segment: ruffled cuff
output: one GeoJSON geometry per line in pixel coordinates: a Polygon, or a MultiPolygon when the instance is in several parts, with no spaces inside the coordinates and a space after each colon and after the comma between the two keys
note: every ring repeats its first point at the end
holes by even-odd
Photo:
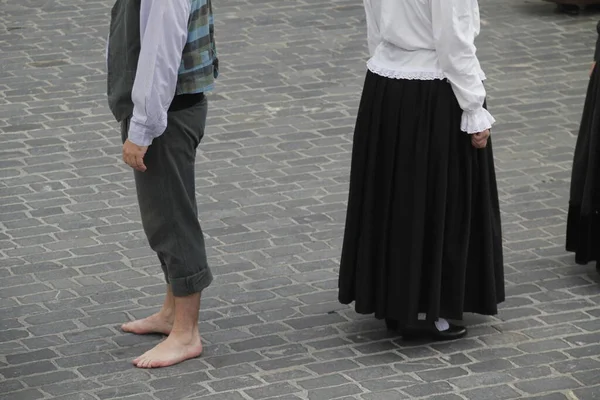
{"type": "Polygon", "coordinates": [[[464,111],[462,116],[461,125],[461,130],[470,134],[478,133],[490,129],[496,121],[492,115],[483,107],[479,109],[474,111],[464,111]]]}

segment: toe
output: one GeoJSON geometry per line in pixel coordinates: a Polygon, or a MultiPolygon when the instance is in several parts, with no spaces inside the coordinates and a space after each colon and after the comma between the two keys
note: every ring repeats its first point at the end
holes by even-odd
{"type": "Polygon", "coordinates": [[[141,363],[144,359],[145,358],[145,354],[143,354],[139,356],[133,360],[133,363],[137,365],[137,364],[141,363]]]}
{"type": "Polygon", "coordinates": [[[148,362],[149,358],[147,353],[145,353],[137,359],[137,365],[143,369],[148,362]]]}
{"type": "Polygon", "coordinates": [[[128,322],[130,323],[126,323],[121,326],[122,331],[129,333],[136,333],[136,324],[133,322],[128,322]]]}

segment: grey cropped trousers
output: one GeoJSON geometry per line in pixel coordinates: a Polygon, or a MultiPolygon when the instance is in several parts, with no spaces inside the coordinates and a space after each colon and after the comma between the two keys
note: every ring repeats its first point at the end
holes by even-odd
{"type": "MultiPolygon", "coordinates": [[[[195,166],[196,152],[204,134],[208,106],[206,96],[201,101],[189,107],[168,112],[168,126],[163,135],[155,139],[145,155],[144,160],[147,170],[143,172],[134,171],[138,199],[143,227],[150,246],[157,254],[166,280],[176,297],[188,296],[200,292],[209,286],[214,278],[208,265],[203,233],[199,222],[195,191],[195,166]]],[[[129,125],[129,118],[122,122],[122,140],[126,141],[129,125]]]]}

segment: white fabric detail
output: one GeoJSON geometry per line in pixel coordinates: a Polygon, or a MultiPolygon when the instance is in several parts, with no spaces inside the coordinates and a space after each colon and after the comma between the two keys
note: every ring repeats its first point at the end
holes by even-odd
{"type": "Polygon", "coordinates": [[[446,320],[442,318],[441,318],[436,321],[435,320],[435,325],[438,330],[442,332],[448,330],[450,327],[449,322],[446,320]]]}
{"type": "Polygon", "coordinates": [[[384,77],[394,79],[419,80],[441,80],[445,79],[443,72],[439,71],[422,71],[416,70],[412,71],[408,70],[397,70],[378,66],[374,60],[369,60],[367,64],[368,69],[375,74],[384,77]]]}
{"type": "Polygon", "coordinates": [[[494,117],[483,107],[475,111],[467,111],[463,112],[461,123],[461,130],[470,134],[473,134],[485,131],[486,130],[491,129],[495,121],[494,117]]]}
{"type": "MultiPolygon", "coordinates": [[[[436,327],[439,331],[445,331],[449,329],[450,327],[449,323],[446,319],[440,318],[438,320],[434,322],[434,323],[436,327]]],[[[418,316],[418,321],[422,321],[426,320],[426,314],[424,313],[419,313],[418,316]]]]}
{"type": "MultiPolygon", "coordinates": [[[[446,79],[444,72],[440,70],[439,71],[412,69],[392,69],[384,67],[378,65],[376,60],[370,59],[367,64],[368,69],[373,73],[383,77],[394,79],[417,80],[442,80],[446,79]]],[[[479,77],[481,81],[485,81],[487,77],[483,71],[479,71],[479,77]]]]}

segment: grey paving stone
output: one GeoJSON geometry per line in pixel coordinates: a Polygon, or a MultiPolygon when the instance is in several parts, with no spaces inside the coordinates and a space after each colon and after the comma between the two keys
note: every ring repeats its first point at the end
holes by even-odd
{"type": "Polygon", "coordinates": [[[159,390],[182,387],[192,384],[200,382],[208,381],[209,379],[208,375],[204,372],[194,372],[196,373],[182,374],[184,375],[171,376],[150,381],[149,384],[153,389],[159,390]]]}
{"type": "Polygon", "coordinates": [[[519,366],[532,366],[548,364],[566,359],[567,357],[564,353],[556,351],[551,351],[551,352],[535,354],[525,355],[511,358],[510,361],[519,366]]]}
{"type": "Polygon", "coordinates": [[[359,381],[364,381],[372,379],[395,375],[398,374],[396,370],[390,366],[386,365],[387,366],[377,366],[373,367],[365,368],[349,371],[344,372],[344,375],[349,377],[354,380],[359,381]]]}
{"type": "Polygon", "coordinates": [[[463,393],[466,398],[470,400],[486,399],[495,400],[516,399],[520,399],[522,395],[508,385],[503,385],[499,386],[495,386],[471,390],[463,393]]]}
{"type": "MultiPolygon", "coordinates": [[[[248,389],[244,391],[245,393],[253,399],[279,398],[283,398],[288,395],[302,391],[298,388],[288,383],[275,383],[266,386],[262,386],[254,389],[248,389]]],[[[292,398],[291,396],[288,398],[292,398]]]]}
{"type": "Polygon", "coordinates": [[[411,396],[418,397],[423,397],[441,394],[441,393],[445,393],[452,392],[452,387],[446,382],[435,382],[437,383],[422,384],[411,386],[402,390],[411,396]]]}
{"type": "Polygon", "coordinates": [[[509,383],[515,381],[515,378],[505,371],[500,372],[487,372],[469,375],[452,379],[450,381],[453,385],[463,389],[467,389],[485,386],[500,385],[498,384],[509,383]]]}
{"type": "Polygon", "coordinates": [[[212,357],[207,358],[206,362],[216,368],[228,367],[229,366],[251,362],[263,359],[258,353],[249,351],[251,352],[235,353],[228,355],[212,357]]]}
{"type": "Polygon", "coordinates": [[[109,354],[105,352],[99,352],[97,353],[89,353],[82,355],[77,355],[69,357],[63,357],[59,359],[55,360],[56,364],[62,368],[69,368],[85,366],[95,364],[100,364],[106,362],[114,361],[114,358],[109,354]]]}
{"type": "Polygon", "coordinates": [[[371,379],[373,380],[362,381],[361,385],[369,390],[373,392],[377,392],[386,391],[390,389],[399,389],[405,387],[410,387],[415,386],[421,383],[421,381],[409,375],[397,375],[395,376],[390,376],[380,379],[371,379]]]}
{"type": "Polygon", "coordinates": [[[30,387],[39,387],[41,386],[69,381],[79,378],[79,376],[73,372],[69,371],[55,371],[47,373],[28,377],[23,378],[23,381],[30,387]]]}
{"type": "Polygon", "coordinates": [[[525,382],[516,383],[515,386],[519,389],[527,393],[537,394],[550,391],[557,390],[574,389],[580,387],[579,383],[572,379],[567,377],[561,377],[559,378],[546,378],[525,382]]]}
{"type": "Polygon", "coordinates": [[[347,384],[343,385],[330,388],[318,389],[308,391],[308,400],[318,400],[335,399],[340,398],[345,396],[349,396],[359,394],[363,392],[361,388],[355,384],[347,384]]]}
{"type": "Polygon", "coordinates": [[[408,399],[407,395],[394,390],[388,390],[390,391],[374,392],[368,393],[361,395],[360,399],[371,400],[395,400],[408,399]]]}
{"type": "Polygon", "coordinates": [[[573,373],[574,378],[579,382],[580,382],[584,385],[593,385],[597,383],[598,383],[598,374],[600,370],[589,370],[587,371],[578,372],[574,374],[573,373]]]}
{"type": "Polygon", "coordinates": [[[202,395],[199,397],[191,397],[192,399],[199,400],[245,400],[245,396],[244,398],[243,395],[238,392],[227,392],[225,393],[202,395]]]}
{"type": "Polygon", "coordinates": [[[546,377],[554,375],[554,371],[548,366],[530,366],[532,367],[513,368],[508,373],[519,380],[532,379],[546,377]]]}
{"type": "Polygon", "coordinates": [[[175,389],[170,389],[154,393],[153,396],[160,400],[168,400],[174,398],[184,398],[195,395],[201,395],[210,393],[207,388],[197,384],[193,384],[195,385],[191,385],[175,389]]]}
{"type": "Polygon", "coordinates": [[[443,394],[437,396],[431,397],[431,400],[462,400],[465,398],[456,394],[443,394]]]}
{"type": "Polygon", "coordinates": [[[306,367],[308,368],[316,373],[321,374],[351,370],[355,369],[361,366],[350,360],[344,359],[339,359],[341,360],[329,361],[320,363],[310,364],[306,367]]]}
{"type": "Polygon", "coordinates": [[[218,381],[214,381],[208,384],[214,391],[218,392],[222,392],[234,390],[239,390],[244,389],[250,387],[257,386],[261,384],[261,382],[251,376],[248,375],[244,376],[239,376],[234,378],[230,378],[218,381]]]}
{"type": "Polygon", "coordinates": [[[44,349],[42,350],[34,351],[25,353],[17,354],[10,355],[6,356],[6,361],[10,364],[21,364],[31,362],[36,362],[42,360],[46,360],[54,358],[59,356],[53,351],[48,349],[44,349]]]}
{"type": "Polygon", "coordinates": [[[484,361],[472,364],[466,367],[472,372],[477,373],[495,371],[503,371],[511,369],[513,365],[510,361],[503,359],[494,359],[492,360],[484,361]]]}
{"type": "Polygon", "coordinates": [[[36,400],[44,398],[45,394],[37,389],[28,389],[20,391],[16,391],[6,394],[0,394],[0,399],[5,400],[19,399],[20,400],[36,400]]]}
{"type": "Polygon", "coordinates": [[[63,382],[42,386],[41,390],[48,393],[53,396],[60,396],[70,394],[77,394],[88,393],[100,387],[100,385],[92,381],[78,380],[68,382],[63,382]]]}
{"type": "Polygon", "coordinates": [[[334,375],[321,376],[323,377],[308,379],[298,381],[298,385],[302,388],[308,390],[341,385],[351,381],[339,374],[332,374],[334,375]]]}
{"type": "Polygon", "coordinates": [[[15,379],[13,380],[4,380],[2,387],[0,387],[0,396],[4,393],[10,393],[15,392],[24,388],[24,385],[19,381],[15,379]]]}
{"type": "Polygon", "coordinates": [[[566,374],[570,372],[591,370],[596,369],[600,369],[600,362],[592,358],[579,358],[581,359],[569,360],[565,361],[556,363],[550,366],[561,373],[566,374]]]}
{"type": "Polygon", "coordinates": [[[356,361],[361,364],[367,366],[372,366],[384,364],[391,364],[405,360],[402,356],[394,352],[384,352],[384,353],[356,358],[356,361]]]}
{"type": "Polygon", "coordinates": [[[101,364],[91,365],[84,366],[77,369],[78,373],[87,378],[96,377],[96,376],[113,374],[129,370],[131,367],[131,363],[122,361],[114,361],[112,362],[105,362],[101,364]]]}
{"type": "Polygon", "coordinates": [[[28,376],[56,370],[57,369],[51,362],[47,361],[36,362],[27,364],[23,364],[16,367],[1,368],[0,372],[6,379],[15,378],[21,378],[28,376]]]}
{"type": "Polygon", "coordinates": [[[542,395],[543,396],[528,397],[528,399],[535,400],[563,400],[568,399],[565,394],[559,393],[552,393],[554,394],[542,395]]]}
{"type": "MultiPolygon", "coordinates": [[[[212,370],[207,371],[212,377],[220,379],[242,375],[247,375],[260,372],[257,368],[250,364],[241,364],[240,365],[236,365],[229,367],[225,367],[212,370]]],[[[263,376],[262,380],[263,379],[267,380],[263,376]]],[[[286,378],[281,380],[287,380],[286,378]]]]}
{"type": "Polygon", "coordinates": [[[583,399],[596,400],[600,398],[600,386],[596,385],[598,386],[593,386],[587,387],[583,389],[579,389],[574,391],[575,395],[583,399]]]}
{"type": "Polygon", "coordinates": [[[144,384],[136,383],[131,383],[133,384],[124,385],[117,387],[110,388],[98,391],[93,394],[100,399],[128,398],[130,395],[134,395],[142,393],[150,393],[150,388],[144,384]]]}
{"type": "Polygon", "coordinates": [[[282,345],[288,342],[278,336],[272,335],[269,336],[261,337],[241,342],[233,343],[229,345],[233,350],[241,352],[242,351],[254,350],[282,345]]]}
{"type": "Polygon", "coordinates": [[[416,361],[405,361],[394,365],[395,369],[402,372],[412,372],[421,371],[448,366],[448,364],[444,361],[439,358],[430,358],[416,361]]]}
{"type": "Polygon", "coordinates": [[[597,355],[600,350],[600,345],[593,345],[589,346],[584,346],[569,350],[565,351],[569,356],[577,358],[588,357],[597,355]]]}

